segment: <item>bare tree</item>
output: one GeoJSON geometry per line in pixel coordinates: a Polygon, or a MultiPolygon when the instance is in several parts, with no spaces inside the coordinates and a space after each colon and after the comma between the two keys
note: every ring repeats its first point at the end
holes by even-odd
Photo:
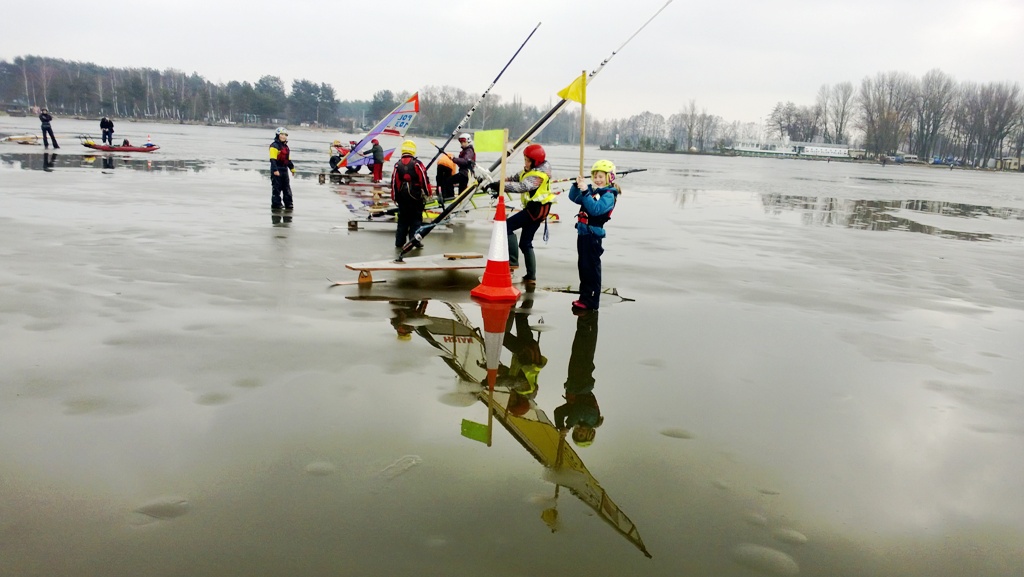
{"type": "Polygon", "coordinates": [[[708,148],[708,144],[714,141],[721,120],[720,117],[706,113],[706,109],[702,109],[698,119],[696,139],[699,152],[706,152],[708,148]]]}
{"type": "Polygon", "coordinates": [[[877,74],[875,78],[867,77],[863,79],[858,99],[861,114],[860,121],[865,134],[865,145],[869,151],[882,154],[895,153],[910,131],[915,91],[913,78],[906,73],[889,72],[877,74]]]}
{"type": "Polygon", "coordinates": [[[839,82],[832,87],[826,107],[826,121],[831,123],[829,131],[833,143],[849,143],[849,138],[847,132],[850,119],[854,109],[853,102],[854,89],[852,82],[839,82]]]}
{"type": "Polygon", "coordinates": [[[835,140],[830,132],[829,115],[829,109],[828,105],[831,98],[831,89],[826,83],[819,87],[815,105],[821,112],[821,120],[823,140],[827,143],[833,143],[835,140]]]}
{"type": "Polygon", "coordinates": [[[692,98],[683,112],[687,133],[687,141],[686,150],[691,151],[694,147],[694,142],[695,134],[698,122],[698,117],[696,101],[692,98]]]}
{"type": "Polygon", "coordinates": [[[937,138],[941,130],[947,125],[952,114],[956,91],[956,85],[952,77],[937,69],[933,69],[925,74],[920,82],[918,92],[915,99],[915,126],[916,142],[915,153],[922,158],[929,158],[933,154],[937,138]]]}
{"type": "Polygon", "coordinates": [[[989,160],[1001,155],[1003,141],[1013,130],[1020,113],[1020,85],[1002,82],[985,84],[982,88],[981,92],[984,108],[982,132],[979,136],[979,142],[981,166],[987,166],[989,160]]]}

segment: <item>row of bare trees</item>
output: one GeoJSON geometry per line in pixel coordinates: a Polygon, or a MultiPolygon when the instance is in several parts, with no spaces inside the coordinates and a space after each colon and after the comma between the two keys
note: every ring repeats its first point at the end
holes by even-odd
{"type": "MultiPolygon", "coordinates": [[[[955,156],[984,166],[989,159],[1009,154],[1018,157],[1024,147],[1024,97],[1018,84],[957,82],[941,70],[932,70],[919,79],[902,72],[884,72],[863,79],[858,88],[848,81],[820,87],[813,105],[778,102],[763,124],[729,122],[690,101],[669,118],[647,111],[622,119],[602,120],[587,118],[587,142],[644,150],[680,150],[706,152],[744,142],[763,140],[765,134],[794,141],[852,144],[875,154],[915,153],[920,157],[955,156]]],[[[169,70],[111,68],[28,55],[0,63],[0,102],[45,106],[54,111],[76,115],[140,117],[196,122],[312,122],[329,126],[343,126],[342,118],[356,119],[348,127],[371,124],[411,94],[379,90],[370,101],[339,100],[332,85],[304,80],[293,81],[290,94],[279,77],[265,76],[255,83],[233,81],[217,85],[198,75],[169,70]]],[[[428,86],[420,91],[421,113],[412,130],[425,135],[448,135],[481,96],[450,86],[428,86]]],[[[507,127],[515,138],[547,110],[491,94],[480,103],[467,129],[507,127]]],[[[570,106],[540,136],[541,142],[578,143],[579,108],[570,106]]]]}
{"type": "Polygon", "coordinates": [[[983,167],[992,159],[1007,155],[1020,156],[1024,147],[1024,97],[1018,84],[1006,82],[973,83],[956,81],[949,75],[936,68],[919,79],[903,72],[884,72],[863,79],[857,91],[849,82],[821,86],[814,105],[798,106],[790,102],[776,104],[768,118],[769,133],[801,142],[858,143],[870,154],[895,154],[899,151],[907,151],[923,158],[953,156],[983,167]],[[860,131],[851,137],[850,126],[860,131]]]}

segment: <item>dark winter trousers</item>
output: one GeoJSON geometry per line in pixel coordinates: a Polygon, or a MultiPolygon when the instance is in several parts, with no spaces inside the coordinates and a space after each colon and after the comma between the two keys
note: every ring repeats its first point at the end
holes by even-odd
{"type": "Polygon", "coordinates": [[[399,206],[395,242],[395,246],[399,248],[403,248],[407,241],[412,242],[417,242],[415,238],[416,233],[423,223],[423,205],[414,205],[412,206],[399,206]]]}
{"type": "Polygon", "coordinates": [[[54,148],[59,148],[59,146],[50,125],[42,126],[42,131],[44,143],[44,147],[49,147],[49,143],[47,137],[49,134],[49,139],[52,140],[54,148]]]}
{"type": "Polygon", "coordinates": [[[436,178],[438,188],[441,192],[442,198],[447,200],[455,197],[455,184],[451,169],[445,166],[439,166],[437,167],[436,178]]]}
{"type": "Polygon", "coordinates": [[[290,179],[287,169],[281,169],[278,176],[271,174],[272,188],[272,208],[278,209],[282,207],[282,196],[283,198],[283,206],[286,208],[292,208],[293,204],[293,200],[292,191],[290,187],[290,179]]]}
{"type": "Polygon", "coordinates": [[[113,147],[113,135],[114,131],[111,129],[102,129],[101,143],[107,143],[113,147]]]}
{"type": "Polygon", "coordinates": [[[521,210],[507,218],[506,225],[509,248],[509,265],[519,267],[519,255],[521,250],[524,256],[525,265],[527,269],[526,278],[536,280],[536,266],[533,248],[533,239],[543,220],[534,220],[527,210],[521,210]],[[521,233],[516,244],[514,232],[521,229],[521,233]]]}
{"type": "Polygon", "coordinates": [[[469,178],[469,172],[460,172],[452,177],[453,187],[458,187],[460,193],[465,190],[468,186],[469,178]]]}
{"type": "Polygon", "coordinates": [[[599,309],[599,302],[601,291],[602,276],[601,263],[601,257],[603,253],[603,238],[590,234],[577,236],[578,266],[580,285],[580,300],[588,309],[595,310],[599,309]]]}

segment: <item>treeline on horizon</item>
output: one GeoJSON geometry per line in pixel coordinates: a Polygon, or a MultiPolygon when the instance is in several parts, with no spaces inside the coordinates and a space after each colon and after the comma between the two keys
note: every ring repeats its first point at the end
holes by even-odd
{"type": "MultiPolygon", "coordinates": [[[[864,78],[856,88],[851,81],[821,86],[813,104],[777,103],[762,122],[727,121],[690,100],[669,117],[647,111],[622,119],[601,120],[587,116],[587,143],[639,150],[713,152],[742,143],[757,143],[772,139],[843,144],[877,154],[916,153],[919,157],[954,156],[982,165],[989,159],[1008,154],[1019,156],[1024,148],[1024,98],[1018,84],[958,82],[938,69],[918,78],[902,72],[883,72],[864,78]]],[[[293,81],[289,92],[279,77],[266,75],[254,83],[233,81],[216,85],[197,73],[143,68],[115,68],[37,56],[26,56],[0,62],[0,101],[10,106],[45,106],[57,113],[98,117],[102,115],[209,124],[229,123],[263,125],[306,123],[352,131],[368,128],[413,93],[409,91],[380,90],[369,100],[340,100],[333,86],[304,79],[293,81]]],[[[450,86],[429,86],[419,90],[421,110],[410,132],[422,135],[449,135],[481,95],[450,86]]],[[[513,138],[524,132],[546,111],[515,98],[508,102],[492,92],[479,106],[466,129],[508,128],[513,138]]],[[[536,140],[549,143],[579,144],[579,108],[569,108],[555,118],[536,140]]]]}

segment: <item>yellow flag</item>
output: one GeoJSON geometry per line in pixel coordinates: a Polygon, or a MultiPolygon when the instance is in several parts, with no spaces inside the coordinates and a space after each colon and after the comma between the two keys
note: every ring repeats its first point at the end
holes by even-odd
{"type": "Polygon", "coordinates": [[[495,129],[497,130],[476,131],[473,138],[474,142],[474,149],[478,152],[503,152],[504,129],[495,129]]]}
{"type": "Polygon", "coordinates": [[[570,85],[557,93],[558,96],[566,100],[570,100],[578,102],[582,104],[586,104],[586,74],[584,73],[573,81],[570,85]]]}

